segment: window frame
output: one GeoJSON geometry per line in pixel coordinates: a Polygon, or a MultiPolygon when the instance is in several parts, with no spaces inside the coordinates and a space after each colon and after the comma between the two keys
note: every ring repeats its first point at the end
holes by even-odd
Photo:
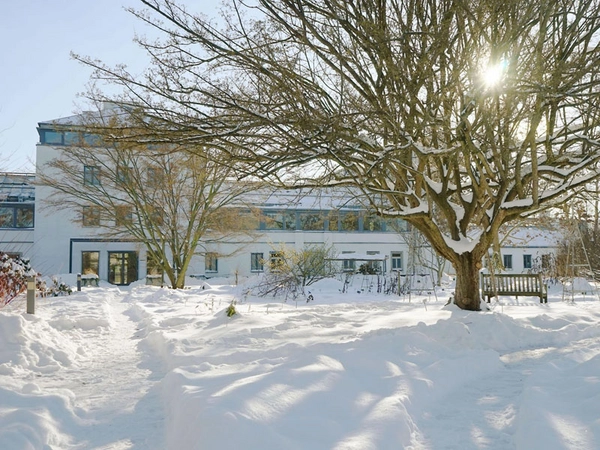
{"type": "Polygon", "coordinates": [[[83,170],[83,184],[86,186],[101,186],[100,173],[100,167],[96,165],[84,165],[83,170]]]}
{"type": "Polygon", "coordinates": [[[402,251],[392,251],[390,255],[391,265],[391,270],[394,271],[403,271],[403,268],[404,256],[402,251]],[[399,265],[398,263],[399,260],[399,265]]]}
{"type": "MultiPolygon", "coordinates": [[[[83,275],[90,274],[89,270],[99,276],[100,264],[100,252],[96,250],[83,250],[81,253],[81,272],[83,275]],[[89,267],[86,267],[86,254],[93,255],[91,254],[96,254],[95,266],[95,271],[92,270],[94,269],[93,264],[90,264],[89,267]]],[[[87,262],[93,262],[91,259],[87,262]]]]}
{"type": "Polygon", "coordinates": [[[208,273],[218,273],[218,254],[215,252],[206,252],[205,255],[205,272],[208,273]]]}
{"type": "Polygon", "coordinates": [[[512,270],[513,268],[513,255],[511,254],[504,254],[503,257],[503,265],[505,270],[512,270]]]}
{"type": "Polygon", "coordinates": [[[129,205],[116,205],[114,215],[115,213],[115,226],[120,227],[125,227],[133,223],[133,208],[129,205]]]}
{"type": "Polygon", "coordinates": [[[260,252],[254,252],[250,254],[251,260],[251,273],[260,273],[264,272],[264,253],[260,252]]]}
{"type": "Polygon", "coordinates": [[[82,227],[88,228],[99,227],[101,223],[100,218],[100,209],[96,206],[91,205],[87,205],[82,207],[82,227]]]}

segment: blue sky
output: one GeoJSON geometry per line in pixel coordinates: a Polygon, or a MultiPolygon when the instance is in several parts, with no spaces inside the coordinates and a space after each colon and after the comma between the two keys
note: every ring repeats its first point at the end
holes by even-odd
{"type": "MultiPolygon", "coordinates": [[[[141,71],[147,62],[144,53],[133,41],[135,34],[146,35],[153,32],[149,27],[125,11],[125,7],[142,7],[141,2],[134,0],[0,0],[0,68],[0,171],[34,171],[35,148],[38,138],[36,127],[38,122],[68,116],[86,104],[76,96],[83,91],[91,73],[90,69],[73,60],[70,55],[70,51],[99,59],[109,64],[125,63],[133,71],[141,71]]],[[[188,1],[191,10],[199,8],[208,15],[215,15],[217,0],[188,1]]]]}

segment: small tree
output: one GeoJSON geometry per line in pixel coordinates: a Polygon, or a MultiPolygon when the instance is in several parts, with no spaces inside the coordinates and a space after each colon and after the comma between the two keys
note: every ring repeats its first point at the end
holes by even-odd
{"type": "Polygon", "coordinates": [[[324,245],[309,245],[300,250],[296,250],[281,246],[271,253],[271,258],[265,262],[267,271],[258,289],[260,295],[275,295],[284,294],[286,299],[290,297],[294,299],[301,295],[305,295],[305,288],[322,279],[335,276],[338,268],[335,262],[335,253],[333,247],[328,247],[324,245]]]}

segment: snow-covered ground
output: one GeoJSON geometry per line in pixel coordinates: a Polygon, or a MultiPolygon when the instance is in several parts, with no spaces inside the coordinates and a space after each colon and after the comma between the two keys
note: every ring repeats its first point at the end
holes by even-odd
{"type": "Polygon", "coordinates": [[[600,449],[600,300],[588,294],[563,301],[562,288],[552,289],[549,304],[540,304],[536,298],[518,299],[504,298],[489,311],[476,313],[445,306],[450,290],[404,298],[360,290],[357,284],[344,294],[335,280],[324,281],[312,288],[314,302],[286,302],[247,296],[243,286],[230,286],[226,280],[212,280],[182,291],[143,286],[86,288],[67,297],[38,299],[36,315],[25,314],[25,300],[16,300],[0,312],[0,449],[200,449],[204,450],[435,449],[600,449]],[[229,319],[224,312],[232,299],[237,299],[237,314],[229,319]]]}

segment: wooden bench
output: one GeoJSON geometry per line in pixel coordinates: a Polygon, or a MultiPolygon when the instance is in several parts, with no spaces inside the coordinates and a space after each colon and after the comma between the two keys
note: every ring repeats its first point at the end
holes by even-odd
{"type": "Polygon", "coordinates": [[[490,274],[481,274],[481,283],[482,297],[487,297],[488,304],[492,296],[503,296],[535,296],[539,297],[541,303],[547,303],[547,286],[543,281],[542,274],[497,274],[493,276],[490,274]]]}

